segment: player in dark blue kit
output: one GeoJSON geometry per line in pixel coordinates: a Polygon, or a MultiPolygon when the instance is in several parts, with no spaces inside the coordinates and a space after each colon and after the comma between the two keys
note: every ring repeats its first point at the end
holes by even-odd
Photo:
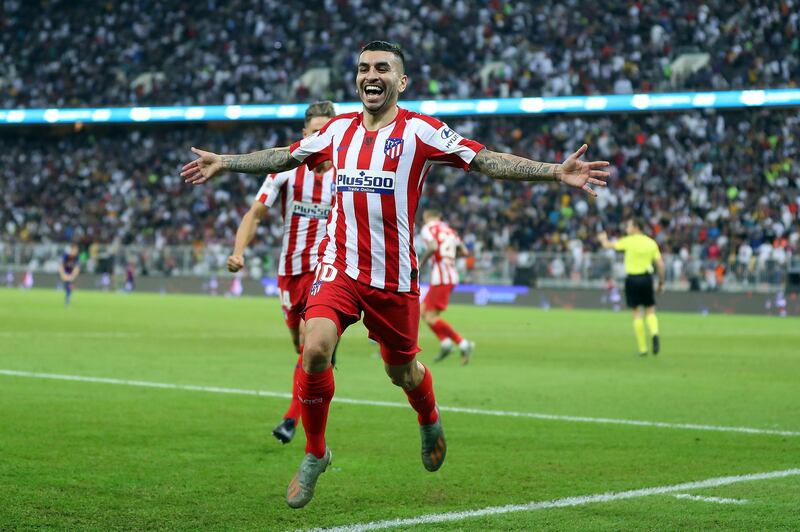
{"type": "Polygon", "coordinates": [[[78,259],[78,249],[77,245],[73,244],[69,246],[69,251],[63,255],[62,261],[59,267],[59,273],[65,292],[65,306],[69,305],[74,281],[80,272],[80,267],[78,259]]]}

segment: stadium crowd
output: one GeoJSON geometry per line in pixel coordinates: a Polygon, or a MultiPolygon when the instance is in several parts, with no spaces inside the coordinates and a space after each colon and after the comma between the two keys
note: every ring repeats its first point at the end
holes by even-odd
{"type": "Polygon", "coordinates": [[[178,104],[190,105],[303,101],[316,98],[353,101],[354,62],[360,45],[377,37],[401,43],[407,54],[411,84],[405,98],[453,98],[646,92],[679,89],[729,89],[759,87],[796,87],[800,82],[800,5],[797,0],[726,0],[644,2],[628,0],[597,2],[546,0],[535,2],[443,0],[433,1],[326,0],[317,3],[300,0],[209,0],[202,2],[131,0],[112,2],[3,0],[0,9],[0,108],[178,104]],[[683,54],[708,54],[706,58],[678,61],[683,54]]]}
{"type": "MultiPolygon", "coordinates": [[[[545,251],[579,253],[597,249],[595,236],[600,227],[615,231],[626,216],[636,213],[647,218],[664,252],[716,261],[730,268],[744,268],[753,261],[787,261],[800,247],[800,171],[800,110],[750,110],[737,112],[539,117],[535,120],[510,118],[449,121],[461,134],[481,140],[493,148],[511,151],[540,160],[559,161],[583,142],[589,143],[591,156],[612,161],[610,184],[595,201],[579,192],[551,185],[503,183],[478,174],[435,168],[428,177],[422,205],[444,208],[446,219],[461,232],[472,251],[514,252],[545,251]]],[[[0,154],[0,179],[4,183],[0,217],[2,242],[62,242],[139,244],[158,247],[176,244],[231,246],[237,226],[260,184],[261,177],[229,173],[216,187],[189,187],[177,175],[191,145],[205,146],[223,153],[246,152],[295,140],[297,124],[246,126],[219,129],[200,126],[102,129],[101,134],[85,131],[54,138],[38,134],[3,137],[4,150],[0,154]]],[[[276,215],[260,228],[261,241],[278,247],[282,227],[276,215]]]]}

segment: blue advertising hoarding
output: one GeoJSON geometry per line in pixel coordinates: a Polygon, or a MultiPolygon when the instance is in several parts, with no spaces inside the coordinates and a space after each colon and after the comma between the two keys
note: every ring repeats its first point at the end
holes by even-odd
{"type": "MultiPolygon", "coordinates": [[[[780,89],[776,90],[760,90],[612,95],[485,99],[455,100],[420,100],[402,101],[400,105],[410,110],[436,116],[531,115],[553,113],[595,113],[645,111],[668,111],[709,108],[740,108],[794,106],[800,105],[800,89],[780,89]]],[[[10,125],[19,124],[120,123],[180,122],[253,120],[264,121],[303,120],[306,103],[293,104],[144,107],[127,107],[43,109],[0,109],[0,124],[10,125]]],[[[360,110],[360,102],[347,102],[335,105],[338,113],[360,110]]]]}

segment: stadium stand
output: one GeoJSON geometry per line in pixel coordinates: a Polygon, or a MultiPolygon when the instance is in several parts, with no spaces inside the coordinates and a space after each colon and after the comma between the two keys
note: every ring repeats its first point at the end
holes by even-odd
{"type": "Polygon", "coordinates": [[[307,101],[322,97],[340,101],[354,99],[353,82],[355,54],[361,44],[377,38],[399,42],[407,52],[412,83],[405,98],[448,98],[648,92],[681,89],[795,88],[800,80],[800,8],[797,1],[688,1],[636,2],[613,0],[599,3],[552,0],[528,2],[444,0],[422,3],[412,0],[389,2],[324,0],[325,17],[319,17],[319,4],[296,0],[219,1],[195,2],[132,0],[117,2],[31,1],[5,0],[0,15],[0,107],[76,107],[122,105],[189,105],[307,101]]]}
{"type": "MultiPolygon", "coordinates": [[[[600,2],[467,2],[462,0],[377,2],[326,0],[324,21],[306,2],[294,0],[211,1],[31,2],[5,0],[0,11],[0,108],[233,104],[353,99],[354,55],[361,43],[378,37],[399,42],[406,51],[412,83],[403,97],[423,99],[607,94],[654,91],[797,87],[800,83],[800,8],[796,0],[741,2],[600,2]]],[[[560,160],[582,142],[590,143],[592,156],[612,161],[612,179],[596,201],[553,186],[515,185],[438,168],[430,174],[422,205],[446,206],[446,215],[476,253],[579,253],[596,249],[596,229],[611,228],[633,211],[647,217],[665,253],[743,272],[752,262],[788,264],[800,245],[798,158],[800,111],[785,109],[512,118],[447,119],[457,130],[497,148],[544,160],[560,160]]],[[[192,144],[223,152],[246,152],[295,140],[298,123],[221,125],[0,128],[3,149],[0,153],[0,243],[79,242],[85,250],[92,244],[230,246],[239,220],[260,183],[258,176],[228,175],[220,187],[187,190],[177,173],[192,144]]],[[[277,247],[281,225],[272,222],[261,227],[261,243],[277,247]]]]}
{"type": "MultiPolygon", "coordinates": [[[[601,226],[611,227],[635,211],[650,220],[662,248],[671,253],[688,253],[714,259],[787,256],[798,250],[800,193],[797,165],[800,158],[800,111],[749,110],[723,113],[633,114],[598,117],[554,116],[534,120],[513,118],[450,121],[461,134],[483,140],[487,145],[544,160],[560,160],[583,141],[592,145],[593,155],[612,161],[610,185],[594,200],[564,188],[496,182],[484,176],[435,168],[429,176],[422,205],[445,207],[446,216],[475,250],[568,251],[579,242],[592,249],[595,230],[601,226]]],[[[88,131],[57,136],[6,134],[0,160],[0,172],[4,185],[0,222],[3,242],[59,242],[70,241],[154,245],[189,244],[195,242],[230,244],[239,220],[260,184],[260,177],[230,174],[218,186],[187,189],[177,174],[191,144],[210,147],[221,152],[245,152],[292,141],[296,125],[240,126],[233,128],[180,127],[104,128],[101,135],[88,131]]],[[[281,224],[263,225],[261,239],[277,245],[281,224]]]]}

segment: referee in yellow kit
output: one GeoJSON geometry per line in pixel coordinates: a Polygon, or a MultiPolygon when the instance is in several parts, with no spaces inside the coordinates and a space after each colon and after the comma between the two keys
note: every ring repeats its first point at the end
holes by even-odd
{"type": "Polygon", "coordinates": [[[658,321],[655,312],[655,301],[652,274],[654,265],[658,276],[658,285],[657,290],[659,294],[663,292],[665,276],[665,268],[657,242],[643,233],[644,221],[634,216],[626,222],[626,236],[620,239],[609,240],[604,231],[598,235],[601,245],[605,248],[624,252],[624,262],[626,273],[625,287],[626,303],[633,312],[633,326],[640,356],[648,355],[645,328],[645,320],[652,339],[652,351],[655,356],[660,352],[658,321]],[[645,316],[643,321],[640,307],[645,307],[645,316]]]}

